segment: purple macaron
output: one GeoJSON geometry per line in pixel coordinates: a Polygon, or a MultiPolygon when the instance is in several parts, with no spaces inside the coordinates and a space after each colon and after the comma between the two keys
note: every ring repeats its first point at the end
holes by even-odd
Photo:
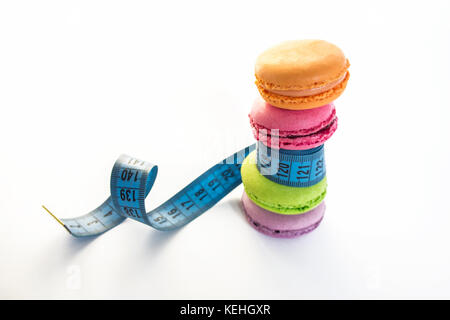
{"type": "Polygon", "coordinates": [[[258,206],[243,191],[242,200],[243,207],[248,221],[257,231],[270,236],[278,238],[292,238],[300,236],[314,230],[321,222],[325,212],[325,204],[323,201],[313,209],[302,214],[294,215],[285,215],[271,212],[258,206]]]}

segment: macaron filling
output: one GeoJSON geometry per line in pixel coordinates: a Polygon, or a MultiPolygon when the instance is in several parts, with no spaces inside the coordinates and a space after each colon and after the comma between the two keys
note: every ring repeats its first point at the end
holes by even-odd
{"type": "Polygon", "coordinates": [[[329,131],[330,127],[337,121],[337,117],[334,117],[330,123],[324,127],[319,130],[318,131],[307,134],[291,134],[286,135],[287,138],[296,139],[296,138],[309,137],[316,135],[319,135],[327,131],[329,131]]]}
{"type": "Polygon", "coordinates": [[[310,96],[322,93],[327,91],[335,87],[341,83],[345,78],[346,77],[346,73],[343,74],[343,75],[336,80],[321,86],[313,88],[300,90],[276,90],[270,89],[261,84],[266,90],[272,93],[283,96],[292,97],[303,97],[310,96]]]}

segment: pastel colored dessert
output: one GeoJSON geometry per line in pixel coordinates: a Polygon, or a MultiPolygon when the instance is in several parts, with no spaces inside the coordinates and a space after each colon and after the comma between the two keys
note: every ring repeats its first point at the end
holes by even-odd
{"type": "Polygon", "coordinates": [[[297,40],[284,42],[265,51],[257,59],[255,67],[256,84],[262,97],[272,105],[280,108],[296,110],[316,108],[328,104],[338,98],[345,89],[349,76],[348,68],[350,64],[343,53],[337,46],[322,40],[297,40]]]}
{"type": "Polygon", "coordinates": [[[244,160],[241,169],[241,175],[245,191],[250,199],[259,206],[269,211],[281,214],[291,215],[300,214],[309,211],[321,203],[326,194],[327,182],[325,176],[321,181],[314,185],[309,187],[293,187],[280,184],[274,182],[265,177],[258,171],[256,163],[256,151],[252,151],[244,160]]]}
{"type": "Polygon", "coordinates": [[[284,215],[271,212],[260,207],[253,202],[244,191],[242,198],[242,203],[246,217],[251,226],[260,232],[269,236],[280,238],[292,238],[300,236],[309,232],[318,227],[323,218],[325,211],[325,202],[322,201],[320,204],[313,209],[303,214],[295,215],[284,215]]]}
{"type": "Polygon", "coordinates": [[[269,147],[293,150],[302,150],[314,148],[322,144],[330,138],[337,129],[337,120],[335,108],[333,102],[317,108],[304,110],[287,110],[274,107],[259,97],[255,101],[249,115],[250,122],[255,139],[262,141],[265,145],[269,147]]]}

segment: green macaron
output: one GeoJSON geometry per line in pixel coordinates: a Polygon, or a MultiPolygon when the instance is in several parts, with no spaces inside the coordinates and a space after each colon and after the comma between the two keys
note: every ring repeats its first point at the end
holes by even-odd
{"type": "Polygon", "coordinates": [[[278,184],[264,177],[258,170],[256,164],[256,151],[254,151],[245,158],[241,168],[242,181],[246,192],[249,198],[259,206],[267,210],[277,213],[290,215],[303,213],[308,211],[319,205],[326,195],[327,182],[325,177],[318,183],[312,186],[303,188],[297,187],[292,187],[278,184]]]}

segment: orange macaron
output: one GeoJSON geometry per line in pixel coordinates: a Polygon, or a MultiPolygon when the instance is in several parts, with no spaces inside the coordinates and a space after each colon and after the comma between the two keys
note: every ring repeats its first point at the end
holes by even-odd
{"type": "Polygon", "coordinates": [[[339,97],[345,89],[349,76],[348,68],[350,65],[343,52],[336,46],[326,41],[320,40],[297,40],[293,41],[286,41],[263,52],[257,59],[255,67],[256,84],[261,95],[265,101],[274,106],[285,109],[298,110],[316,108],[330,103],[339,97]]]}

